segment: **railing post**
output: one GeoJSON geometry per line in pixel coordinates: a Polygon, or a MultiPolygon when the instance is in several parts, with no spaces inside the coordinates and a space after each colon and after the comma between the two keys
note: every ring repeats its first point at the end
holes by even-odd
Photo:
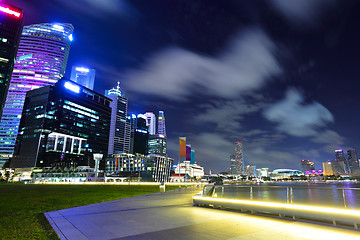
{"type": "Polygon", "coordinates": [[[287,203],[290,203],[290,199],[289,194],[290,194],[289,189],[289,187],[287,187],[287,203]]]}
{"type": "Polygon", "coordinates": [[[224,186],[222,186],[221,198],[223,198],[224,194],[224,186]]]}
{"type": "Polygon", "coordinates": [[[294,198],[293,189],[294,188],[290,187],[290,193],[291,199],[291,203],[294,203],[294,198]]]}
{"type": "Polygon", "coordinates": [[[344,207],[347,208],[348,208],[347,199],[346,198],[345,189],[342,189],[344,203],[344,207]]]}
{"type": "Polygon", "coordinates": [[[250,200],[253,200],[253,189],[254,188],[250,187],[250,200]]]}

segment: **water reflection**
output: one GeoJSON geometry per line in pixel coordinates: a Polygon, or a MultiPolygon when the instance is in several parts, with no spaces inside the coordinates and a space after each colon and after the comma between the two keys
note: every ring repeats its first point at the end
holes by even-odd
{"type": "Polygon", "coordinates": [[[219,197],[235,199],[251,199],[259,201],[270,201],[284,203],[291,200],[288,197],[288,190],[289,192],[292,186],[294,203],[301,204],[323,206],[343,208],[345,205],[344,203],[343,190],[337,188],[358,188],[359,190],[353,189],[344,190],[347,207],[353,209],[360,209],[360,188],[360,184],[354,183],[263,183],[265,184],[248,185],[250,184],[236,185],[225,185],[224,189],[221,185],[215,187],[215,193],[216,197],[219,197]]]}

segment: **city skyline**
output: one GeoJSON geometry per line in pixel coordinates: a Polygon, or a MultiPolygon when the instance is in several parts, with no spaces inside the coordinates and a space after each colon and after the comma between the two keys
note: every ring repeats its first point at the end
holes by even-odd
{"type": "Polygon", "coordinates": [[[129,99],[129,112],[165,111],[167,120],[168,150],[170,156],[178,156],[177,137],[185,135],[197,150],[197,161],[209,170],[220,172],[227,169],[234,142],[241,141],[244,145],[245,163],[261,167],[300,169],[300,159],[308,159],[318,166],[323,162],[334,159],[334,149],[358,149],[360,145],[356,121],[358,115],[355,107],[355,117],[346,117],[360,99],[357,93],[357,54],[359,34],[351,29],[357,29],[360,22],[356,13],[360,8],[360,3],[353,1],[342,2],[326,1],[288,6],[285,1],[276,0],[245,2],[229,1],[156,1],[108,1],[104,2],[82,1],[74,3],[58,0],[49,3],[33,0],[39,7],[35,9],[25,0],[15,0],[10,3],[23,9],[26,17],[23,21],[25,25],[44,22],[68,22],[74,24],[76,30],[66,75],[70,74],[69,66],[76,65],[90,66],[98,72],[94,90],[101,92],[112,87],[116,81],[121,81],[129,99]],[[86,2],[86,8],[78,8],[86,2]],[[71,13],[76,10],[80,11],[75,15],[71,13]]]}

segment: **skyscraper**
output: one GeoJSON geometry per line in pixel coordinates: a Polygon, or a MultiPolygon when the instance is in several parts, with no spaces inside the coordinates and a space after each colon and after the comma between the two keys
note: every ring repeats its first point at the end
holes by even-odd
{"type": "Polygon", "coordinates": [[[166,130],[165,119],[164,112],[163,111],[159,111],[158,124],[158,134],[166,135],[166,130]]]}
{"type": "Polygon", "coordinates": [[[0,123],[0,162],[3,162],[12,157],[25,98],[26,92],[44,86],[53,84],[63,77],[65,72],[72,38],[73,28],[72,24],[56,24],[44,23],[25,26],[23,30],[8,93],[3,112],[3,116],[0,123]]]}
{"type": "Polygon", "coordinates": [[[108,154],[112,154],[129,153],[130,151],[130,135],[131,127],[129,122],[127,122],[127,112],[128,100],[123,92],[121,92],[119,85],[120,83],[118,82],[117,88],[112,88],[111,90],[107,90],[105,94],[107,97],[113,100],[110,106],[112,108],[110,128],[109,141],[109,145],[108,154]]]}
{"type": "Polygon", "coordinates": [[[359,162],[359,160],[355,149],[349,149],[347,152],[348,156],[348,160],[350,173],[360,173],[359,162]]]}
{"type": "Polygon", "coordinates": [[[23,14],[21,9],[15,7],[4,3],[0,3],[0,121],[1,119],[2,113],[6,98],[14,65],[14,60],[16,56],[17,51],[21,34],[23,14]]]}
{"type": "Polygon", "coordinates": [[[70,79],[75,82],[92,90],[94,89],[95,75],[95,70],[93,69],[86,68],[77,66],[73,66],[72,68],[71,75],[70,79]]]}
{"type": "Polygon", "coordinates": [[[146,123],[148,127],[148,131],[150,135],[155,135],[156,133],[156,117],[154,113],[152,112],[147,112],[145,113],[146,119],[146,123]]]}
{"type": "Polygon", "coordinates": [[[111,111],[110,105],[111,99],[104,96],[64,78],[54,85],[50,85],[27,92],[17,140],[16,147],[10,166],[14,168],[45,167],[49,167],[58,166],[62,167],[81,166],[88,165],[94,167],[93,154],[101,154],[105,157],[108,151],[109,132],[111,111]]]}
{"type": "Polygon", "coordinates": [[[345,157],[343,150],[339,149],[340,150],[335,150],[335,159],[337,162],[341,162],[344,164],[337,164],[339,165],[338,170],[334,171],[340,173],[349,173],[349,164],[346,158],[345,157]],[[343,168],[342,170],[340,169],[343,168]]]}
{"type": "Polygon", "coordinates": [[[244,174],[244,170],[243,153],[243,146],[241,142],[236,142],[235,145],[235,169],[236,169],[235,171],[237,175],[242,175],[244,174]]]}
{"type": "Polygon", "coordinates": [[[150,154],[156,154],[164,156],[168,155],[167,154],[167,139],[165,135],[155,134],[157,135],[149,135],[148,145],[148,149],[147,153],[150,154]]]}
{"type": "Polygon", "coordinates": [[[139,115],[132,114],[130,118],[131,130],[130,151],[130,153],[135,154],[147,154],[148,141],[149,137],[148,129],[146,125],[146,116],[143,114],[137,114],[139,115]]]}

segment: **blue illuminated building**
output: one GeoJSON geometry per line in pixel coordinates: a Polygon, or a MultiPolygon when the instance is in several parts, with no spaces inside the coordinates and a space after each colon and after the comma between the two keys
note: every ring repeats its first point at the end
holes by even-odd
{"type": "Polygon", "coordinates": [[[93,69],[86,68],[82,67],[74,66],[72,68],[71,75],[70,79],[75,82],[92,90],[94,89],[95,77],[95,70],[93,69]]]}
{"type": "Polygon", "coordinates": [[[147,146],[149,137],[148,128],[146,120],[146,115],[142,114],[134,115],[136,114],[130,114],[132,115],[128,117],[128,119],[131,125],[131,130],[130,149],[130,153],[135,154],[141,154],[145,155],[149,152],[147,146]]]}
{"type": "Polygon", "coordinates": [[[15,148],[14,156],[9,165],[13,168],[48,167],[94,166],[93,154],[102,154],[106,157],[108,150],[108,145],[111,110],[110,105],[111,99],[82,86],[72,81],[63,78],[54,85],[40,88],[27,92],[15,148]]]}

